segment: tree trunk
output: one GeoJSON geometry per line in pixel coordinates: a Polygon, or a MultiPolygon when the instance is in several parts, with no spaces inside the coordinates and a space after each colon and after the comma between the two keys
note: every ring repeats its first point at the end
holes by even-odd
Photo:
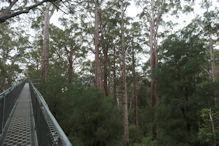
{"type": "Polygon", "coordinates": [[[127,96],[126,73],[126,51],[124,39],[125,39],[124,36],[124,14],[125,16],[124,0],[121,4],[121,12],[122,10],[121,17],[122,17],[121,22],[121,38],[122,54],[122,83],[123,99],[123,109],[124,125],[124,132],[125,144],[123,145],[128,146],[129,146],[129,137],[128,120],[128,109],[127,96]]]}
{"type": "Polygon", "coordinates": [[[5,79],[6,78],[2,77],[4,78],[0,77],[1,81],[0,79],[0,93],[2,93],[4,89],[5,79]]]}
{"type": "Polygon", "coordinates": [[[115,46],[113,50],[114,50],[113,66],[113,92],[114,104],[116,105],[117,104],[117,100],[116,91],[117,93],[116,88],[116,51],[115,46]]]}
{"type": "MultiPolygon", "coordinates": [[[[211,30],[208,30],[209,47],[210,55],[211,71],[211,77],[213,82],[216,82],[216,78],[215,67],[215,59],[213,46],[213,42],[211,34],[211,30]]],[[[208,14],[209,12],[210,3],[209,1],[205,1],[207,12],[208,14]]],[[[217,97],[214,98],[215,102],[215,107],[218,107],[217,102],[217,97]]],[[[210,17],[207,17],[207,21],[209,24],[207,25],[210,25],[210,17]]]]}
{"type": "Polygon", "coordinates": [[[49,2],[46,6],[46,10],[44,12],[44,33],[43,48],[42,54],[41,65],[41,78],[44,78],[42,79],[47,80],[49,72],[49,65],[48,67],[49,63],[49,24],[50,18],[49,9],[51,5],[49,2]]]}
{"type": "Polygon", "coordinates": [[[68,81],[71,85],[72,81],[72,77],[73,65],[72,66],[73,62],[73,59],[72,61],[73,55],[73,51],[71,48],[69,55],[68,62],[69,60],[68,74],[68,81]]]}
{"type": "MultiPolygon", "coordinates": [[[[131,49],[133,49],[132,52],[132,67],[133,81],[133,92],[134,102],[134,106],[135,120],[135,124],[136,126],[138,122],[137,121],[137,94],[136,79],[135,64],[135,55],[134,48],[131,49]]],[[[131,46],[134,47],[134,45],[131,46]]]]}
{"type": "Polygon", "coordinates": [[[216,134],[215,130],[214,123],[211,110],[210,108],[209,112],[209,116],[212,130],[213,138],[213,140],[214,146],[218,145],[217,144],[216,134]]]}
{"type": "Polygon", "coordinates": [[[99,1],[97,0],[95,2],[95,30],[94,35],[95,51],[95,86],[98,88],[102,87],[101,86],[101,71],[100,67],[99,52],[99,48],[100,44],[99,39],[100,23],[99,5],[99,1]]]}
{"type": "Polygon", "coordinates": [[[0,60],[1,66],[0,65],[1,69],[0,67],[1,72],[0,81],[0,93],[3,92],[4,88],[5,90],[5,80],[6,82],[5,74],[7,74],[6,71],[7,73],[6,66],[6,62],[9,56],[8,57],[9,53],[8,48],[7,50],[3,49],[2,52],[2,59],[0,60]]]}
{"type": "Polygon", "coordinates": [[[104,54],[104,88],[105,96],[108,96],[109,95],[108,90],[108,84],[107,80],[108,80],[107,68],[108,54],[108,48],[104,48],[103,50],[104,54]]]}
{"type": "MultiPolygon", "coordinates": [[[[157,63],[157,58],[155,45],[156,47],[157,45],[155,30],[155,24],[154,11],[152,10],[150,25],[150,35],[149,39],[150,43],[150,59],[151,73],[153,73],[153,72],[156,67],[157,63]]],[[[152,74],[151,85],[151,91],[152,107],[152,120],[153,124],[152,131],[153,139],[156,139],[157,135],[157,131],[156,124],[154,122],[155,118],[155,114],[156,98],[156,83],[155,79],[152,74]]],[[[153,10],[155,3],[154,5],[154,0],[151,0],[151,6],[153,10]]]]}
{"type": "Polygon", "coordinates": [[[12,84],[12,79],[14,72],[13,67],[15,62],[13,60],[10,66],[11,66],[9,69],[8,74],[7,72],[8,76],[8,79],[7,80],[9,88],[12,84]]]}
{"type": "MultiPolygon", "coordinates": [[[[133,102],[132,104],[134,96],[129,96],[129,105],[128,112],[130,115],[131,112],[132,106],[133,102]]],[[[133,93],[132,93],[133,95],[135,94],[133,93]]]]}
{"type": "MultiPolygon", "coordinates": [[[[209,45],[210,55],[211,69],[211,75],[213,82],[216,82],[216,78],[215,67],[215,59],[213,45],[213,41],[210,33],[208,33],[209,41],[209,45]]],[[[214,100],[215,104],[215,107],[218,107],[217,102],[217,97],[214,98],[215,102],[214,100]]]]}
{"type": "MultiPolygon", "coordinates": [[[[1,69],[0,67],[2,75],[0,77],[0,93],[2,93],[4,89],[5,81],[5,74],[4,76],[5,72],[5,64],[2,64],[2,65],[1,69]]],[[[0,61],[0,63],[1,63],[1,62],[0,61]]]]}

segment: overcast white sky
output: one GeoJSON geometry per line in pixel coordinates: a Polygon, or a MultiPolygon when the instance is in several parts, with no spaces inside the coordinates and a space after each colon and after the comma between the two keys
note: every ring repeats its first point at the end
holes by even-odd
{"type": "MultiPolygon", "coordinates": [[[[196,0],[195,3],[193,15],[191,12],[189,15],[189,16],[185,14],[181,14],[180,17],[180,21],[175,18],[169,18],[173,21],[178,22],[180,27],[178,28],[180,28],[184,26],[188,23],[191,22],[191,21],[197,14],[200,15],[205,11],[202,9],[200,9],[200,5],[199,4],[204,0],[196,0]]],[[[135,4],[134,0],[129,0],[131,1],[131,5],[128,7],[126,15],[131,16],[129,17],[137,18],[136,15],[141,12],[141,9],[136,7],[135,4]]],[[[60,22],[59,24],[58,19],[62,14],[61,13],[63,12],[55,12],[55,14],[53,15],[51,19],[51,23],[56,24],[54,25],[60,26],[60,22]]],[[[210,8],[218,7],[219,9],[219,0],[212,0],[212,2],[213,6],[210,8]]]]}

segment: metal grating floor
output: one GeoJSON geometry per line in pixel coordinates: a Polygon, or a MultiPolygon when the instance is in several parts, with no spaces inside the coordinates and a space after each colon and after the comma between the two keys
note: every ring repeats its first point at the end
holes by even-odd
{"type": "Polygon", "coordinates": [[[31,100],[30,95],[29,84],[26,83],[17,101],[17,104],[14,112],[4,139],[3,145],[6,146],[16,146],[14,145],[23,146],[30,146],[34,145],[32,141],[32,134],[31,113],[31,100]]]}

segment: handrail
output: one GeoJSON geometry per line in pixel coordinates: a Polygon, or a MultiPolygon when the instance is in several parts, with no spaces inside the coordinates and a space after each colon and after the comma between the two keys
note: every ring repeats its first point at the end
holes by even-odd
{"type": "Polygon", "coordinates": [[[0,92],[0,97],[1,99],[3,95],[4,96],[11,92],[14,88],[22,84],[23,83],[25,83],[25,80],[22,80],[20,81],[14,85],[5,90],[1,93],[0,92]]]}
{"type": "Polygon", "coordinates": [[[72,146],[72,145],[62,129],[54,117],[50,111],[48,106],[40,92],[36,89],[32,82],[30,82],[30,84],[33,88],[33,89],[37,95],[36,98],[38,98],[42,109],[45,111],[48,117],[51,121],[58,134],[61,141],[60,142],[58,145],[63,146],[72,146]]]}
{"type": "Polygon", "coordinates": [[[2,98],[11,92],[14,88],[15,87],[19,85],[20,85],[20,83],[7,89],[1,93],[0,94],[0,100],[2,98]]]}
{"type": "Polygon", "coordinates": [[[24,81],[17,84],[16,85],[9,88],[0,94],[0,146],[2,143],[3,134],[5,133],[5,128],[6,128],[11,115],[17,99],[23,87],[25,82],[24,81]]]}

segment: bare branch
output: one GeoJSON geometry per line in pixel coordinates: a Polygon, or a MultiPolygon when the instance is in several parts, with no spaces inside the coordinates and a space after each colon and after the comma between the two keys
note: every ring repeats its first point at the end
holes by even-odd
{"type": "Polygon", "coordinates": [[[56,8],[65,14],[67,14],[65,11],[60,8],[53,2],[51,2],[56,8]]]}
{"type": "Polygon", "coordinates": [[[5,12],[2,13],[8,13],[18,0],[13,0],[15,1],[9,1],[10,5],[9,4],[8,8],[6,8],[5,12]]]}
{"type": "Polygon", "coordinates": [[[51,19],[52,15],[53,15],[56,8],[56,7],[53,6],[52,10],[51,10],[49,15],[49,19],[51,19]]]}
{"type": "MultiPolygon", "coordinates": [[[[7,11],[7,9],[1,14],[0,15],[0,23],[2,23],[6,21],[6,20],[19,15],[22,14],[27,13],[31,10],[37,7],[38,6],[43,4],[43,3],[51,1],[52,0],[44,0],[42,1],[37,3],[31,6],[27,7],[24,8],[20,10],[15,12],[13,11],[7,11]]],[[[16,4],[17,0],[16,0],[12,2],[10,10],[14,4],[12,3],[15,2],[16,4]]]]}
{"type": "Polygon", "coordinates": [[[159,8],[160,6],[160,10],[159,10],[156,18],[155,19],[156,21],[155,22],[157,26],[158,26],[161,20],[161,18],[163,14],[165,9],[163,7],[164,3],[165,5],[165,0],[162,0],[160,3],[159,8]]]}

